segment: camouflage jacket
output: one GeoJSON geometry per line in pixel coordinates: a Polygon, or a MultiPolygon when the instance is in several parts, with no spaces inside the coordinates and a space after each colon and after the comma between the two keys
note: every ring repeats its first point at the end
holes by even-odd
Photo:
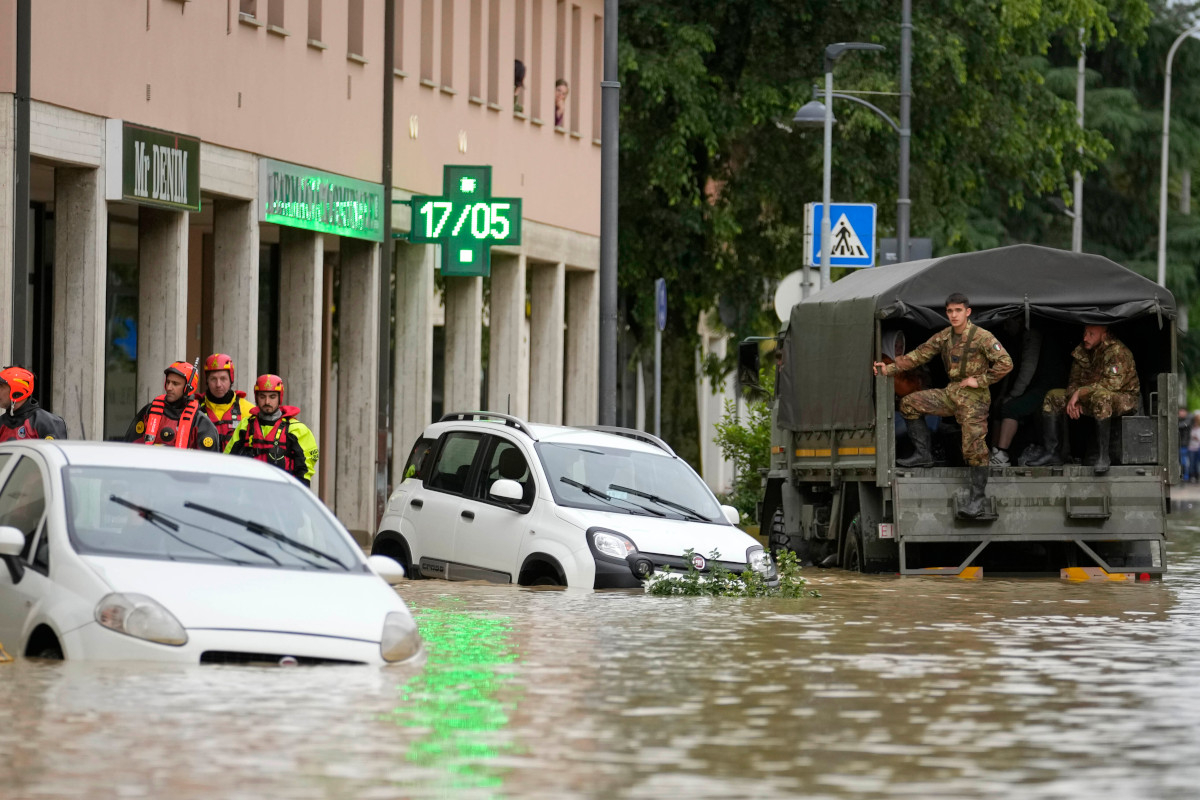
{"type": "Polygon", "coordinates": [[[884,374],[889,375],[909,370],[926,363],[940,353],[950,381],[954,383],[969,377],[975,377],[980,388],[985,388],[998,381],[1013,369],[1012,359],[997,339],[988,331],[969,323],[962,336],[955,335],[952,328],[948,327],[937,333],[911,352],[896,358],[895,363],[885,367],[884,374]],[[964,354],[964,346],[969,344],[969,351],[964,354]]]}
{"type": "Polygon", "coordinates": [[[1141,390],[1133,356],[1128,347],[1117,339],[1109,337],[1089,351],[1081,344],[1074,349],[1067,391],[1068,396],[1079,390],[1081,400],[1097,388],[1115,392],[1136,393],[1141,390]]]}

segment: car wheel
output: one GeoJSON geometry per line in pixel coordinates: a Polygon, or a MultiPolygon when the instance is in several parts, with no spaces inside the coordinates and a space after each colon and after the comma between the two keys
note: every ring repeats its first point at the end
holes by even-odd
{"type": "Polygon", "coordinates": [[[377,542],[372,551],[372,555],[382,555],[392,558],[402,566],[408,579],[413,580],[420,578],[419,571],[413,569],[407,544],[401,539],[388,538],[377,542]]]}
{"type": "Polygon", "coordinates": [[[65,660],[61,645],[52,631],[44,625],[38,627],[31,636],[26,648],[25,657],[52,660],[65,660]]]}
{"type": "Polygon", "coordinates": [[[844,569],[854,572],[863,572],[861,524],[860,517],[856,514],[847,528],[841,564],[844,569]]]}

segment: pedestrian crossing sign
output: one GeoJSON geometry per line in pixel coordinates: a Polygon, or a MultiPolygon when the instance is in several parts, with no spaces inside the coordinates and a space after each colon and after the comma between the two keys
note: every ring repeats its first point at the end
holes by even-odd
{"type": "MultiPolygon", "coordinates": [[[[861,203],[830,203],[831,237],[830,267],[875,267],[875,254],[877,209],[875,204],[861,203]]],[[[821,231],[824,207],[822,203],[808,203],[805,208],[805,233],[804,264],[811,266],[820,266],[822,255],[821,231]]]]}

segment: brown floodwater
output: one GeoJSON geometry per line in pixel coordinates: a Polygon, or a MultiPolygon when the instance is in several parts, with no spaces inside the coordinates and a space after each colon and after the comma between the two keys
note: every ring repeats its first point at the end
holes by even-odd
{"type": "Polygon", "coordinates": [[[535,797],[1076,798],[1101,794],[1124,798],[1193,798],[1200,787],[1200,517],[1175,517],[1169,553],[1171,571],[1162,582],[1133,584],[860,576],[834,571],[809,572],[820,597],[799,600],[667,599],[628,593],[559,592],[423,581],[399,589],[418,615],[429,653],[424,664],[403,668],[275,668],[22,662],[0,665],[0,798],[248,798],[535,797]]]}

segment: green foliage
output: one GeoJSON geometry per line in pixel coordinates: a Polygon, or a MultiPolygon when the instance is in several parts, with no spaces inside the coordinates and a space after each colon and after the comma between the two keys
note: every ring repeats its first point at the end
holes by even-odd
{"type": "Polygon", "coordinates": [[[724,501],[737,508],[743,519],[753,519],[757,511],[757,504],[762,492],[762,479],[760,471],[768,468],[771,436],[771,408],[768,398],[773,395],[774,369],[767,366],[760,371],[760,384],[767,394],[747,402],[745,421],[739,416],[736,400],[725,400],[723,417],[716,425],[713,441],[719,446],[723,458],[734,463],[736,476],[731,491],[724,501]]]}
{"type": "Polygon", "coordinates": [[[669,572],[652,575],[645,583],[646,592],[656,596],[716,596],[739,597],[775,597],[796,598],[808,596],[819,597],[818,591],[807,589],[807,582],[800,574],[800,568],[794,553],[789,551],[780,553],[775,559],[778,576],[778,585],[770,586],[759,573],[748,569],[740,575],[731,572],[721,565],[719,552],[714,550],[709,557],[711,568],[708,574],[701,574],[692,563],[693,549],[688,549],[684,555],[688,566],[687,571],[677,576],[669,572]]]}

